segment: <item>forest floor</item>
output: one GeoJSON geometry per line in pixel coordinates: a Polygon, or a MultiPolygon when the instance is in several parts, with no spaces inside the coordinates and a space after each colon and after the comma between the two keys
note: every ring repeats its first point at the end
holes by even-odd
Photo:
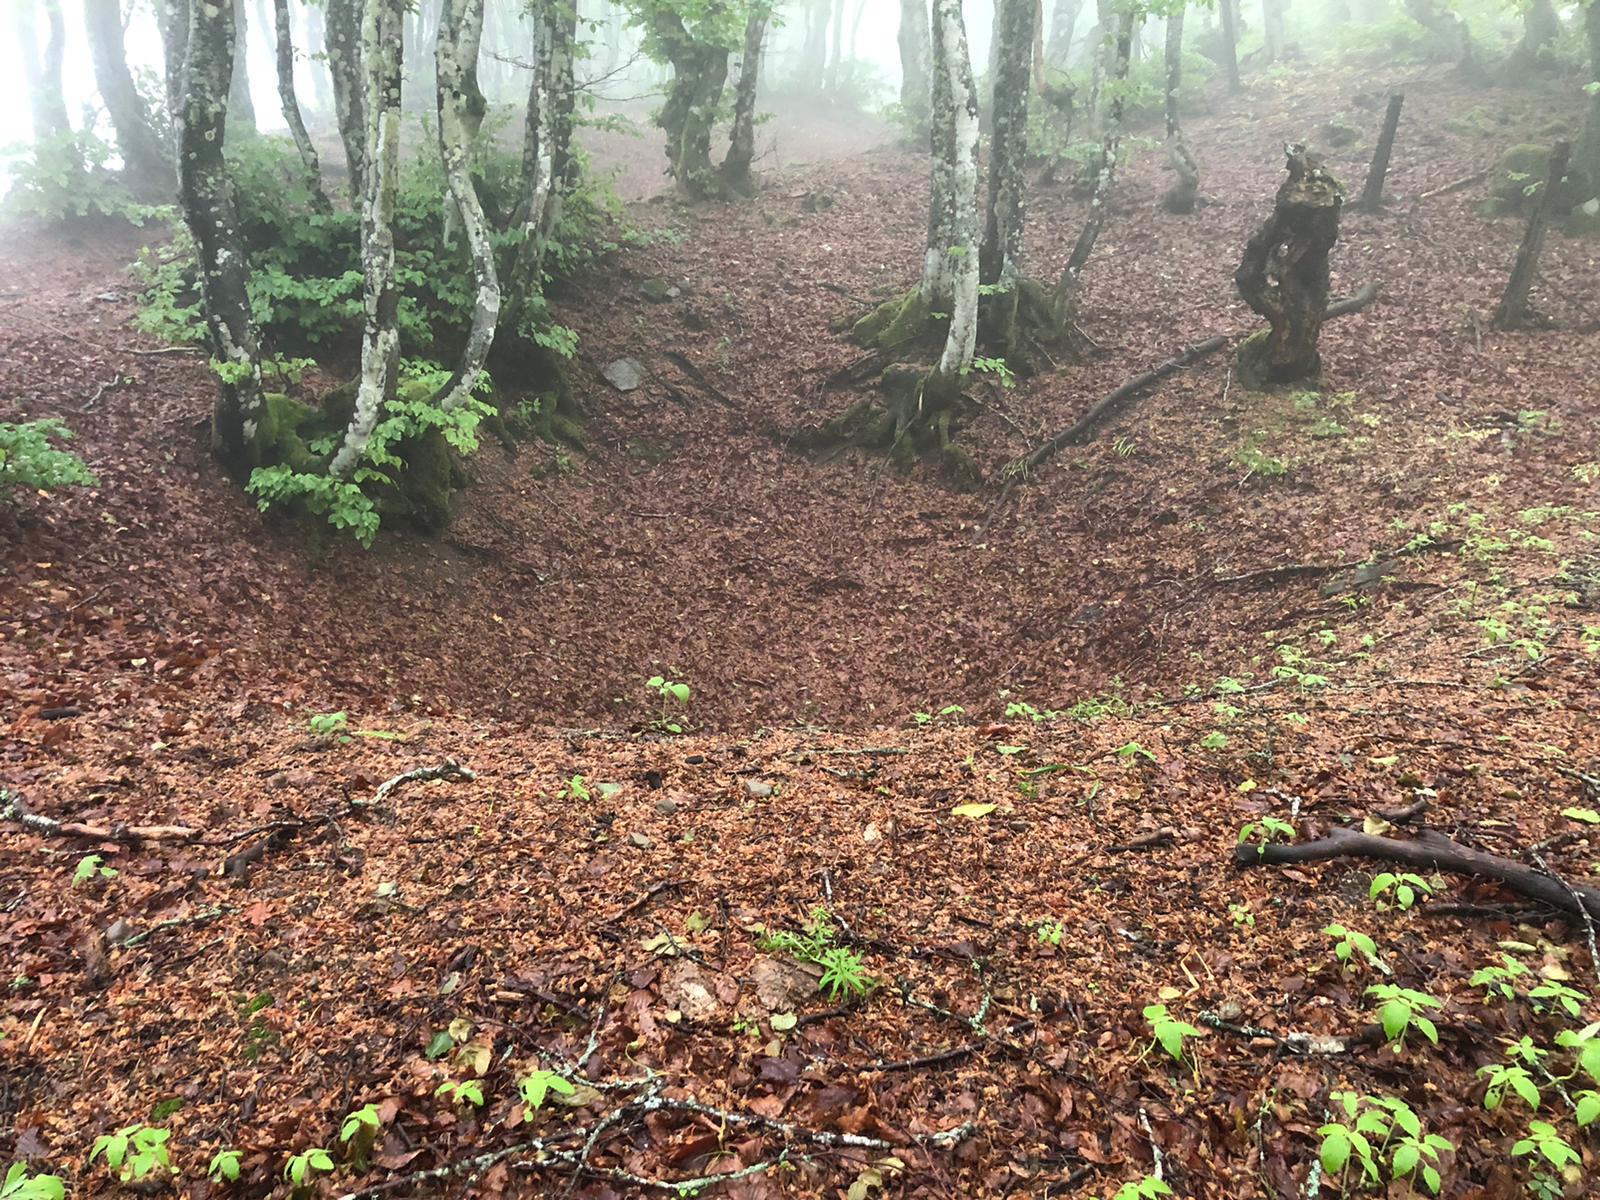
{"type": "MultiPolygon", "coordinates": [[[[102,486],[0,514],[0,789],[62,828],[5,826],[0,898],[7,990],[0,1004],[0,1145],[93,1191],[114,1186],[87,1155],[94,1136],[142,1120],[167,1127],[191,1192],[218,1148],[239,1148],[248,1193],[272,1190],[288,1154],[327,1145],[341,1165],[325,1190],[615,1195],[748,1168],[734,1195],[1100,1195],[1156,1169],[1184,1196],[1303,1196],[1334,1090],[1403,1098],[1457,1149],[1440,1160],[1449,1197],[1525,1195],[1519,1108],[1486,1111],[1475,1072],[1525,1033],[1544,1046],[1600,1012],[1529,999],[1535,986],[1599,987],[1586,925],[1462,876],[1425,872],[1438,894],[1407,912],[1373,906],[1371,861],[1239,870],[1240,827],[1271,815],[1307,839],[1424,805],[1430,827],[1583,884],[1600,866],[1586,831],[1599,818],[1597,456],[1600,439],[1600,243],[1552,237],[1536,299],[1549,327],[1501,335],[1485,328],[1521,231],[1474,215],[1481,187],[1422,197],[1549,129],[1548,96],[1469,91],[1427,71],[1407,80],[1406,118],[1385,214],[1346,213],[1335,288],[1381,282],[1382,301],[1327,328],[1324,391],[1248,393],[1220,354],[1171,379],[1017,488],[967,491],[851,453],[813,462],[793,442],[854,398],[828,381],[858,354],[832,327],[914,280],[925,205],[923,160],[888,145],[771,169],[755,202],[731,207],[630,206],[640,237],[554,302],[584,339],[575,373],[588,418],[585,450],[484,448],[452,529],[438,541],[387,532],[370,554],[261,517],[208,457],[206,368],[132,330],[134,230],[0,237],[0,396],[27,417],[62,416],[102,486]],[[756,927],[800,933],[819,910],[877,987],[843,1003],[756,927]],[[1438,1038],[1384,1049],[1366,987],[1394,983],[1438,997],[1438,1038]],[[383,1124],[366,1171],[336,1148],[344,1114],[372,1102],[383,1124]],[[1142,1009],[1158,1002],[1201,1030],[1178,1063],[1155,1047],[1142,1009]],[[1486,1005],[1468,977],[1506,952],[1528,968],[1512,1002],[1486,1005]],[[1330,922],[1371,933],[1384,965],[1340,969],[1330,922]],[[529,1108],[516,1083],[540,1068],[588,1083],[529,1108]],[[619,395],[598,374],[623,355],[648,368],[644,387],[619,395]],[[663,707],[644,682],[659,673],[692,685],[689,705],[663,707]],[[449,761],[469,770],[384,789],[381,782],[449,761]],[[484,1103],[452,1105],[437,1087],[474,1078],[484,1103]],[[661,305],[640,294],[647,278],[679,289],[661,305]],[[308,719],[337,710],[350,722],[313,734],[308,719]]],[[[1253,329],[1229,278],[1282,173],[1280,147],[1347,113],[1375,129],[1388,72],[1261,78],[1191,121],[1207,204],[1192,218],[1164,214],[1159,153],[1136,151],[1086,282],[1087,358],[981,396],[988,408],[959,437],[990,473],[1186,343],[1253,329]]],[[[1033,270],[1052,279],[1083,216],[1081,196],[1040,192],[1030,211],[1033,270]]],[[[1593,1171],[1600,1156],[1547,1085],[1544,1104],[1593,1171]]],[[[1331,152],[1334,171],[1358,187],[1369,145],[1331,152]]]]}

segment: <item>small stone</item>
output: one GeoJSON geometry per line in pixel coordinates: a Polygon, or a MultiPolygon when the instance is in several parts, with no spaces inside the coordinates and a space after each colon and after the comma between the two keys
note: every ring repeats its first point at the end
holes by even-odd
{"type": "Polygon", "coordinates": [[[651,837],[641,832],[634,832],[630,834],[630,843],[637,848],[647,850],[653,847],[655,843],[651,837]]]}
{"type": "Polygon", "coordinates": [[[606,365],[602,371],[603,377],[617,390],[625,393],[637,389],[644,381],[646,374],[644,366],[635,358],[621,358],[606,365]]]}
{"type": "Polygon", "coordinates": [[[664,797],[656,802],[655,808],[658,813],[665,816],[671,816],[676,814],[679,810],[679,805],[677,801],[669,797],[664,797]]]}
{"type": "Polygon", "coordinates": [[[745,787],[748,794],[754,798],[770,798],[774,793],[774,788],[772,784],[761,780],[751,779],[745,781],[745,787]]]}
{"type": "Polygon", "coordinates": [[[653,303],[665,303],[675,298],[680,294],[679,289],[668,284],[665,280],[658,278],[651,278],[643,281],[639,286],[639,292],[647,300],[653,303]]]}
{"type": "Polygon", "coordinates": [[[882,835],[875,823],[868,823],[863,831],[862,838],[863,842],[867,844],[872,844],[881,840],[882,835]]]}

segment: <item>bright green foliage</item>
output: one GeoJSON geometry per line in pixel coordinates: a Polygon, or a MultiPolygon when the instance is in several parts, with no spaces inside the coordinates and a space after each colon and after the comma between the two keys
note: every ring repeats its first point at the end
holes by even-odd
{"type": "Polygon", "coordinates": [[[646,687],[658,695],[660,703],[660,712],[656,722],[657,727],[673,734],[681,734],[683,730],[682,724],[669,718],[670,705],[686,706],[691,698],[691,690],[688,684],[670,679],[661,675],[655,675],[646,681],[646,687]]]}
{"type": "Polygon", "coordinates": [[[481,1109],[485,1102],[481,1085],[476,1079],[462,1082],[446,1081],[437,1088],[435,1094],[448,1096],[454,1104],[462,1106],[470,1105],[481,1109]]]}
{"type": "Polygon", "coordinates": [[[1553,1125],[1543,1121],[1535,1120],[1530,1122],[1526,1136],[1514,1143],[1511,1153],[1513,1157],[1533,1157],[1541,1158],[1556,1170],[1581,1162],[1578,1152],[1562,1138],[1553,1125]]]}
{"type": "Polygon", "coordinates": [[[1409,910],[1416,903],[1419,896],[1431,896],[1434,888],[1421,877],[1412,873],[1399,873],[1383,872],[1375,876],[1369,888],[1369,897],[1381,910],[1396,907],[1403,911],[1409,910]]]}
{"type": "Polygon", "coordinates": [[[1344,1091],[1331,1093],[1330,1100],[1342,1107],[1344,1120],[1325,1124],[1317,1130],[1323,1140],[1319,1152],[1324,1171],[1331,1176],[1342,1175],[1351,1162],[1356,1164],[1363,1184],[1379,1184],[1383,1179],[1384,1156],[1388,1155],[1388,1175],[1391,1180],[1420,1179],[1426,1191],[1437,1196],[1443,1182],[1437,1166],[1441,1152],[1454,1150],[1454,1144],[1439,1135],[1425,1133],[1420,1120],[1408,1104],[1396,1097],[1364,1096],[1344,1091]]]}
{"type": "Polygon", "coordinates": [[[26,1163],[16,1162],[9,1167],[0,1186],[0,1200],[64,1200],[65,1188],[59,1177],[52,1175],[32,1175],[26,1163]]]}
{"type": "Polygon", "coordinates": [[[1174,1195],[1173,1190],[1163,1181],[1153,1176],[1147,1176],[1141,1180],[1124,1182],[1109,1200],[1159,1200],[1159,1198],[1174,1195]]]}
{"type": "Polygon", "coordinates": [[[381,1124],[381,1118],[376,1105],[369,1103],[347,1114],[341,1126],[340,1141],[348,1143],[366,1130],[369,1137],[377,1131],[381,1124]]]}
{"type": "Polygon", "coordinates": [[[297,1193],[306,1190],[318,1172],[331,1172],[334,1168],[334,1162],[326,1149],[314,1147],[299,1154],[291,1156],[285,1164],[283,1175],[291,1184],[297,1193]]]}
{"type": "Polygon", "coordinates": [[[1542,1012],[1551,1007],[1559,1006],[1571,1017],[1579,1019],[1582,1015],[1582,1007],[1588,998],[1584,993],[1555,981],[1547,981],[1531,989],[1528,994],[1535,1006],[1536,1010],[1542,1012]]]}
{"type": "Polygon", "coordinates": [[[827,910],[821,906],[814,908],[800,935],[789,931],[760,932],[756,944],[765,951],[786,953],[800,962],[819,966],[824,970],[818,985],[833,1001],[842,996],[863,995],[876,985],[876,981],[866,970],[862,957],[848,948],[835,944],[836,934],[827,910]]]}
{"type": "Polygon", "coordinates": [[[1538,1111],[1542,1095],[1527,1069],[1519,1065],[1509,1064],[1493,1064],[1479,1069],[1477,1075],[1481,1078],[1487,1077],[1489,1082],[1484,1101],[1485,1108],[1491,1111],[1498,1109],[1503,1102],[1508,1091],[1520,1097],[1532,1111],[1538,1111]]]}
{"type": "Polygon", "coordinates": [[[221,1149],[211,1160],[207,1169],[207,1176],[215,1182],[224,1183],[236,1182],[241,1177],[241,1152],[233,1149],[221,1149]]]}
{"type": "Polygon", "coordinates": [[[1582,1090],[1573,1095],[1576,1122],[1581,1127],[1586,1127],[1600,1118],[1600,1093],[1593,1090],[1582,1090]]]}
{"type": "Polygon", "coordinates": [[[321,739],[328,740],[337,738],[345,732],[349,725],[349,717],[345,711],[314,714],[308,719],[307,725],[311,733],[321,739]]]}
{"type": "Polygon", "coordinates": [[[574,774],[563,786],[557,796],[558,800],[570,799],[585,802],[589,801],[593,797],[582,774],[574,774]]]}
{"type": "Polygon", "coordinates": [[[1064,934],[1064,927],[1062,922],[1057,920],[1047,920],[1039,923],[1036,929],[1036,938],[1038,942],[1055,947],[1060,947],[1064,934]]]}
{"type": "Polygon", "coordinates": [[[1576,1052],[1577,1068],[1595,1082],[1600,1084],[1600,1021],[1589,1025],[1580,1031],[1564,1030],[1557,1033],[1556,1045],[1576,1052]]]}
{"type": "Polygon", "coordinates": [[[113,172],[104,169],[116,149],[87,130],[58,133],[22,147],[8,147],[0,156],[0,174],[10,176],[11,187],[4,197],[8,212],[53,223],[96,215],[119,218],[138,224],[169,211],[135,201],[113,172]]]}
{"type": "Polygon", "coordinates": [[[1141,758],[1146,761],[1153,764],[1157,761],[1156,756],[1136,741],[1130,741],[1117,748],[1116,753],[1125,763],[1132,763],[1141,758]]]}
{"type": "Polygon", "coordinates": [[[1433,1044],[1438,1044],[1437,1028],[1431,1019],[1421,1014],[1424,1009],[1443,1009],[1443,1002],[1422,992],[1393,985],[1373,985],[1366,988],[1366,994],[1374,996],[1380,1001],[1379,1019],[1387,1039],[1403,1046],[1405,1034],[1414,1026],[1433,1044]]]}
{"type": "Polygon", "coordinates": [[[1335,946],[1335,954],[1337,959],[1348,968],[1354,965],[1356,951],[1369,963],[1382,968],[1382,959],[1377,955],[1375,943],[1371,937],[1358,931],[1349,929],[1341,924],[1333,923],[1321,930],[1324,934],[1337,939],[1335,946]]]}
{"type": "Polygon", "coordinates": [[[124,1182],[139,1182],[161,1174],[174,1174],[167,1147],[171,1131],[135,1123],[113,1133],[96,1137],[89,1159],[90,1163],[102,1158],[108,1169],[124,1182]]]}
{"type": "Polygon", "coordinates": [[[550,1093],[568,1096],[574,1095],[576,1090],[574,1085],[561,1075],[541,1069],[534,1071],[519,1081],[518,1088],[526,1107],[525,1120],[533,1120],[532,1111],[541,1108],[550,1093]]]}
{"type": "Polygon", "coordinates": [[[72,886],[78,888],[96,879],[113,879],[119,874],[117,870],[103,865],[103,856],[96,854],[91,854],[80,859],[74,871],[72,886]]]}
{"type": "Polygon", "coordinates": [[[1154,1004],[1143,1008],[1143,1016],[1154,1032],[1152,1045],[1159,1045],[1175,1061],[1183,1061],[1186,1051],[1186,1039],[1202,1036],[1201,1031],[1193,1025],[1173,1018],[1164,1004],[1154,1004]]]}
{"type": "Polygon", "coordinates": [[[1288,841],[1293,839],[1295,831],[1291,824],[1275,817],[1266,816],[1257,821],[1249,822],[1242,826],[1237,837],[1237,845],[1244,845],[1249,843],[1258,845],[1258,854],[1264,854],[1265,846],[1276,841],[1288,841]]]}
{"type": "Polygon", "coordinates": [[[1509,954],[1501,954],[1502,966],[1491,965],[1481,968],[1472,975],[1469,982],[1472,986],[1485,988],[1485,1003],[1496,996],[1511,1001],[1516,995],[1513,979],[1529,974],[1529,969],[1509,954]]]}
{"type": "Polygon", "coordinates": [[[17,424],[0,422],[0,503],[9,502],[15,489],[48,491],[71,486],[98,487],[98,480],[78,457],[51,444],[52,440],[69,440],[73,435],[63,423],[55,419],[43,419],[17,424]]]}

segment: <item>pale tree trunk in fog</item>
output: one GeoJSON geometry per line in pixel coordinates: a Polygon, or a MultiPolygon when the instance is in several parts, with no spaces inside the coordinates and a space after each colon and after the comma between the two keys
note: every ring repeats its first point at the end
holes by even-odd
{"type": "Polygon", "coordinates": [[[835,0],[831,24],[832,36],[831,52],[826,73],[826,91],[836,92],[839,85],[839,77],[843,47],[843,28],[845,21],[845,0],[835,0]]]}
{"type": "Polygon", "coordinates": [[[579,182],[580,163],[573,150],[577,89],[575,64],[578,47],[578,17],[575,0],[550,0],[551,13],[545,45],[544,80],[547,95],[545,136],[549,165],[547,191],[540,215],[537,264],[541,273],[545,246],[553,236],[563,217],[565,201],[579,182]]]}
{"type": "MultiPolygon", "coordinates": [[[[1583,169],[1590,179],[1590,196],[1600,194],[1600,88],[1589,97],[1587,114],[1582,133],[1574,152],[1574,164],[1583,169]]],[[[1600,0],[1590,0],[1584,11],[1585,30],[1589,51],[1589,75],[1591,80],[1600,80],[1600,0]]]]}
{"type": "Polygon", "coordinates": [[[1082,9],[1083,0],[1055,0],[1045,54],[1046,63],[1051,67],[1060,70],[1067,66],[1078,20],[1082,9]]]}
{"type": "Polygon", "coordinates": [[[1223,63],[1230,90],[1236,92],[1241,91],[1242,85],[1239,69],[1237,48],[1238,36],[1238,15],[1234,0],[1220,0],[1222,36],[1223,63]]]}
{"type": "Polygon", "coordinates": [[[168,125],[176,139],[184,98],[183,71],[187,57],[190,17],[190,0],[155,0],[157,22],[164,48],[164,70],[163,74],[168,125]]]}
{"type": "Polygon", "coordinates": [[[943,164],[935,163],[934,186],[945,188],[950,239],[945,254],[950,260],[950,328],[936,374],[953,384],[970,368],[975,350],[978,318],[980,229],[977,202],[979,126],[978,103],[960,0],[933,0],[933,72],[944,80],[937,92],[933,122],[943,164]]]}
{"type": "Polygon", "coordinates": [[[325,36],[324,10],[322,3],[309,3],[301,5],[302,25],[300,44],[308,48],[308,67],[312,85],[311,110],[320,121],[330,110],[329,80],[324,64],[309,56],[314,52],[310,49],[324,46],[325,36]]]}
{"type": "Polygon", "coordinates": [[[347,480],[357,468],[385,403],[394,395],[399,365],[398,299],[393,222],[399,172],[401,116],[402,21],[406,0],[368,0],[361,27],[361,54],[365,84],[364,104],[366,120],[365,179],[361,226],[365,319],[360,378],[354,414],[342,444],[329,466],[330,475],[347,480]]]}
{"type": "Polygon", "coordinates": [[[117,146],[129,173],[144,185],[170,194],[173,175],[172,159],[152,123],[149,111],[135,84],[127,63],[120,0],[84,0],[85,27],[92,58],[96,83],[115,131],[117,146]]]}
{"type": "Polygon", "coordinates": [[[1523,31],[1521,39],[1503,64],[1502,73],[1506,82],[1513,85],[1526,82],[1526,73],[1539,65],[1543,48],[1558,39],[1563,31],[1561,20],[1551,0],[1526,0],[1522,7],[1523,31]]]}
{"type": "Polygon", "coordinates": [[[331,205],[322,187],[318,157],[304,122],[295,89],[294,72],[294,53],[288,0],[273,0],[276,43],[276,70],[278,91],[283,114],[301,158],[306,184],[311,193],[314,206],[321,212],[331,211],[331,205]]]}
{"type": "Polygon", "coordinates": [[[1487,73],[1479,57],[1478,49],[1465,19],[1447,7],[1442,7],[1438,0],[1404,0],[1405,11],[1418,23],[1435,36],[1442,48],[1455,62],[1464,80],[1474,84],[1487,83],[1487,73]]]}
{"type": "Polygon", "coordinates": [[[551,0],[537,0],[531,11],[533,20],[530,80],[526,105],[520,181],[521,193],[511,226],[521,232],[505,283],[505,319],[507,327],[517,333],[530,298],[542,288],[543,216],[551,184],[551,153],[544,131],[545,109],[543,94],[549,63],[549,37],[547,30],[551,0]]]}
{"type": "Polygon", "coordinates": [[[742,195],[751,195],[755,191],[751,171],[754,158],[756,105],[763,46],[771,9],[768,3],[755,3],[751,7],[747,20],[735,93],[735,105],[729,149],[722,164],[722,173],[729,186],[742,195]]]}
{"type": "Polygon", "coordinates": [[[233,202],[233,190],[223,153],[228,121],[228,95],[235,53],[234,9],[229,3],[195,3],[187,41],[183,104],[179,114],[177,157],[180,207],[195,243],[200,269],[200,283],[211,354],[220,380],[212,427],[213,449],[232,471],[242,474],[259,462],[263,412],[259,341],[248,294],[248,261],[233,202]]]}
{"type": "Polygon", "coordinates": [[[1167,19],[1165,54],[1166,79],[1165,88],[1165,128],[1168,163],[1177,177],[1162,199],[1167,211],[1177,214],[1193,213],[1199,185],[1199,169],[1182,131],[1179,108],[1181,89],[1184,12],[1183,7],[1177,7],[1167,19]]]}
{"type": "Polygon", "coordinates": [[[831,4],[830,0],[810,0],[806,13],[806,33],[801,56],[799,76],[803,79],[817,86],[821,84],[827,64],[827,31],[831,4]]]}
{"type": "Polygon", "coordinates": [[[1022,275],[1023,235],[1025,217],[1028,108],[1037,0],[996,0],[994,96],[988,183],[988,215],[979,256],[981,285],[998,288],[1000,295],[1010,294],[1014,305],[1016,286],[1022,275]]]}
{"type": "Polygon", "coordinates": [[[444,411],[452,411],[472,398],[495,338],[501,303],[501,294],[489,229],[470,170],[469,156],[482,115],[481,108],[474,114],[474,87],[467,82],[474,72],[466,55],[476,55],[479,43],[472,30],[481,29],[483,0],[443,0],[436,40],[435,67],[439,145],[444,171],[468,247],[476,291],[473,319],[459,366],[436,400],[444,411]]]}
{"type": "MultiPolygon", "coordinates": [[[[257,126],[249,80],[248,65],[249,26],[243,0],[232,0],[236,26],[234,58],[229,93],[229,119],[236,135],[254,134],[257,126]]],[[[203,4],[207,0],[198,0],[203,4]]]]}
{"type": "Polygon", "coordinates": [[[926,0],[901,0],[898,44],[902,75],[900,103],[910,121],[919,127],[926,124],[929,116],[930,90],[929,70],[930,42],[929,10],[926,0]]]}
{"type": "Polygon", "coordinates": [[[332,85],[336,121],[345,152],[351,201],[358,208],[363,204],[365,195],[367,122],[363,66],[361,50],[362,5],[366,0],[326,0],[325,35],[324,50],[332,85]]]}
{"type": "Polygon", "coordinates": [[[64,17],[58,0],[15,0],[17,30],[31,109],[33,137],[37,144],[72,135],[72,128],[64,100],[63,67],[65,48],[64,17]],[[48,33],[42,52],[39,45],[37,19],[41,11],[46,19],[48,33]]]}
{"type": "Polygon", "coordinates": [[[1264,42],[1264,58],[1268,63],[1280,61],[1284,55],[1284,0],[1262,0],[1262,11],[1264,42]]]}
{"type": "Polygon", "coordinates": [[[1113,48],[1110,77],[1117,86],[1112,88],[1112,99],[1108,105],[1096,179],[1087,217],[1056,288],[1054,303],[1058,321],[1064,325],[1071,320],[1081,274],[1087,264],[1104,223],[1119,156],[1123,129],[1124,89],[1121,85],[1126,79],[1129,71],[1132,30],[1132,18],[1125,13],[1120,16],[1113,48]]]}

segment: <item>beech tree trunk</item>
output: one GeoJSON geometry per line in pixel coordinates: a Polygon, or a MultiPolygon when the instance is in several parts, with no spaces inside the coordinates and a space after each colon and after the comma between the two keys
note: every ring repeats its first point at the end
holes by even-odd
{"type": "Polygon", "coordinates": [[[1063,71],[1068,65],[1077,23],[1081,13],[1083,0],[1056,0],[1052,14],[1045,54],[1047,66],[1063,71]]]}
{"type": "Polygon", "coordinates": [[[1462,77],[1466,82],[1481,86],[1488,83],[1488,74],[1480,58],[1478,50],[1465,19],[1447,7],[1441,6],[1440,0],[1404,0],[1404,6],[1407,13],[1434,36],[1442,52],[1454,61],[1462,77]]]}
{"type": "Polygon", "coordinates": [[[1284,0],[1262,0],[1262,12],[1264,43],[1264,58],[1267,63],[1279,62],[1284,56],[1284,0]]]}
{"type": "Polygon", "coordinates": [[[771,14],[770,4],[762,3],[752,4],[747,20],[736,87],[734,114],[729,148],[722,165],[723,178],[731,189],[742,195],[752,195],[755,189],[751,172],[755,147],[755,121],[759,74],[767,25],[771,14]]]}
{"type": "Polygon", "coordinates": [[[930,40],[929,9],[926,0],[901,0],[901,14],[897,40],[902,71],[900,103],[909,120],[919,126],[925,125],[929,119],[930,93],[929,62],[931,53],[930,40]]]}
{"type": "Polygon", "coordinates": [[[520,233],[505,279],[505,321],[514,332],[518,330],[530,299],[542,288],[543,216],[551,185],[551,150],[545,135],[546,106],[544,102],[545,80],[550,68],[549,3],[541,0],[530,9],[533,24],[530,80],[524,118],[524,132],[520,180],[521,193],[512,224],[520,233]]]}
{"type": "Polygon", "coordinates": [[[1358,205],[1360,210],[1367,213],[1376,213],[1382,210],[1384,186],[1399,122],[1404,96],[1399,92],[1390,93],[1383,125],[1358,205]]]}
{"type": "Polygon", "coordinates": [[[362,5],[367,0],[326,0],[325,34],[324,49],[333,92],[336,121],[345,152],[349,192],[353,204],[360,208],[366,195],[366,159],[367,121],[362,53],[362,5]]]}
{"type": "Polygon", "coordinates": [[[190,0],[155,0],[156,17],[164,51],[163,76],[167,126],[176,141],[184,99],[183,71],[187,57],[190,17],[190,0]]]}
{"type": "Polygon", "coordinates": [[[276,43],[276,69],[278,92],[283,114],[301,158],[306,184],[311,193],[314,205],[321,212],[331,211],[331,205],[322,186],[319,160],[301,113],[294,82],[294,53],[288,0],[273,0],[276,43]]]}
{"type": "MultiPolygon", "coordinates": [[[[1574,155],[1574,162],[1586,176],[1589,182],[1587,199],[1600,194],[1600,88],[1590,96],[1584,127],[1574,155]]],[[[1591,81],[1600,79],[1600,0],[1589,0],[1584,17],[1590,64],[1589,73],[1591,81]]]]}
{"type": "Polygon", "coordinates": [[[1222,32],[1222,45],[1223,63],[1230,91],[1237,93],[1242,87],[1237,54],[1237,13],[1234,7],[1234,0],[1220,0],[1222,32]]]}
{"type": "Polygon", "coordinates": [[[1031,87],[1031,69],[1037,0],[997,0],[995,25],[996,43],[993,112],[989,160],[988,212],[979,259],[981,285],[998,288],[1000,295],[1010,294],[1014,305],[1016,287],[1022,275],[1023,237],[1025,218],[1028,104],[1031,87]]]}
{"type": "Polygon", "coordinates": [[[1238,357],[1241,379],[1251,386],[1291,382],[1315,378],[1322,367],[1317,343],[1329,303],[1329,253],[1337,240],[1344,189],[1317,157],[1309,155],[1302,145],[1290,145],[1287,157],[1288,176],[1278,190],[1272,216],[1248,242],[1234,278],[1242,297],[1251,308],[1269,322],[1269,330],[1246,339],[1240,346],[1238,357]]]}
{"type": "Polygon", "coordinates": [[[228,3],[195,4],[188,35],[183,104],[179,112],[177,163],[180,207],[195,243],[199,262],[201,291],[211,356],[220,381],[212,421],[213,449],[230,469],[241,476],[259,463],[263,412],[259,341],[248,294],[248,261],[233,202],[233,189],[223,154],[229,117],[228,98],[235,56],[235,9],[228,3]]]}
{"type": "Polygon", "coordinates": [[[1492,321],[1493,327],[1500,330],[1509,330],[1520,326],[1527,318],[1529,293],[1536,274],[1555,194],[1566,176],[1571,147],[1566,140],[1558,140],[1552,146],[1546,180],[1534,203],[1510,278],[1492,321]]]}
{"type": "MultiPolygon", "coordinates": [[[[243,0],[232,0],[236,25],[235,48],[232,73],[229,83],[229,119],[236,135],[254,134],[257,127],[249,78],[248,65],[249,26],[243,0]]],[[[203,4],[207,0],[197,0],[203,4]]]]}
{"type": "Polygon", "coordinates": [[[836,93],[838,89],[843,46],[843,28],[845,21],[845,0],[834,0],[833,13],[830,27],[832,32],[832,44],[826,72],[826,90],[831,93],[836,93]]]}
{"type": "Polygon", "coordinates": [[[1200,180],[1199,169],[1181,128],[1179,104],[1181,96],[1184,11],[1180,6],[1167,17],[1165,51],[1165,127],[1167,159],[1177,178],[1163,196],[1164,207],[1173,214],[1188,214],[1194,212],[1200,180]]]}
{"type": "Polygon", "coordinates": [[[65,49],[64,17],[58,0],[16,0],[15,17],[31,111],[33,136],[36,145],[72,136],[72,127],[64,100],[63,68],[65,49]],[[46,18],[47,36],[42,52],[38,42],[37,15],[41,10],[46,18]]]}
{"type": "Polygon", "coordinates": [[[469,79],[475,73],[466,55],[476,53],[480,43],[471,30],[481,30],[483,0],[443,0],[435,45],[435,68],[439,146],[445,175],[465,236],[472,265],[476,294],[472,323],[459,365],[435,401],[448,412],[470,400],[482,377],[483,369],[495,339],[501,304],[501,293],[490,232],[470,169],[469,157],[481,109],[475,121],[472,108],[483,99],[469,79]]]}
{"type": "Polygon", "coordinates": [[[365,319],[360,378],[355,409],[343,443],[330,464],[330,475],[347,480],[356,472],[385,403],[394,396],[399,364],[398,300],[393,222],[399,172],[399,146],[401,126],[402,34],[405,0],[368,0],[361,29],[361,52],[366,86],[363,100],[367,123],[364,156],[366,165],[361,224],[365,319]]]}
{"type": "Polygon", "coordinates": [[[933,46],[934,72],[945,75],[946,108],[933,114],[934,127],[942,133],[947,155],[946,170],[934,174],[948,180],[949,229],[951,237],[947,256],[953,259],[949,332],[935,374],[946,387],[955,386],[971,365],[975,351],[978,315],[980,234],[977,201],[979,126],[978,102],[960,0],[933,0],[933,46]]]}
{"type": "Polygon", "coordinates": [[[725,46],[695,38],[677,13],[664,8],[654,10],[651,29],[674,71],[667,99],[657,116],[657,124],[666,132],[669,172],[679,187],[690,199],[705,199],[722,194],[722,180],[709,159],[711,135],[727,76],[729,52],[725,46]]]}
{"type": "Polygon", "coordinates": [[[545,142],[548,152],[550,170],[546,197],[543,203],[540,223],[539,262],[542,271],[543,249],[561,222],[565,200],[578,183],[579,163],[572,150],[577,89],[575,74],[578,22],[575,0],[554,0],[545,47],[544,79],[547,92],[545,142]]]}
{"type": "Polygon", "coordinates": [[[126,59],[120,0],[84,0],[85,27],[97,85],[114,129],[118,148],[129,174],[145,186],[171,194],[174,163],[166,145],[158,135],[146,105],[135,84],[126,59]]]}

